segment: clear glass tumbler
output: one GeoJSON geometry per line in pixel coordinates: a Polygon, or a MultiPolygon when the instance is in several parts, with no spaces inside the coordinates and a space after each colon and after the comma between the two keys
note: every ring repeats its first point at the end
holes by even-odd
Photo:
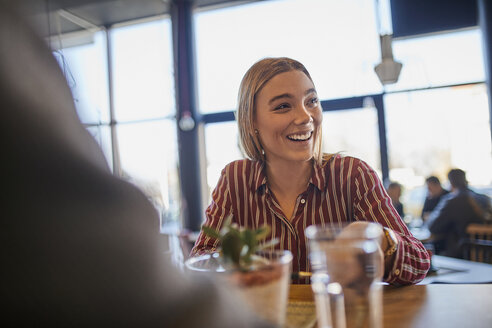
{"type": "Polygon", "coordinates": [[[382,279],[384,272],[383,254],[380,247],[383,230],[379,224],[367,222],[356,222],[351,224],[329,225],[323,226],[311,226],[306,229],[306,235],[309,241],[311,266],[313,271],[312,286],[315,297],[319,327],[346,328],[361,327],[382,328],[382,279]]]}

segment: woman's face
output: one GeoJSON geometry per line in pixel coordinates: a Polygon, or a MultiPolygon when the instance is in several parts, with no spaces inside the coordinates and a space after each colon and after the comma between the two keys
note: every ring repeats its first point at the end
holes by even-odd
{"type": "Polygon", "coordinates": [[[271,162],[280,160],[287,161],[307,161],[313,157],[315,139],[322,121],[322,110],[313,83],[302,71],[294,70],[277,75],[268,82],[256,96],[255,105],[256,110],[254,120],[254,127],[258,130],[259,138],[264,149],[267,161],[271,162]]]}

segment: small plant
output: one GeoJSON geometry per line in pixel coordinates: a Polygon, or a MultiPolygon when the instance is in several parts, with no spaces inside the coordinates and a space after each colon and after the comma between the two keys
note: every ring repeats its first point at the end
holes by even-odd
{"type": "Polygon", "coordinates": [[[225,265],[231,265],[240,269],[247,269],[252,263],[256,252],[276,244],[278,243],[278,239],[273,239],[260,245],[260,241],[264,240],[268,235],[270,231],[270,227],[268,225],[264,225],[255,230],[242,227],[238,227],[236,223],[231,223],[233,216],[229,216],[226,220],[221,230],[217,231],[212,228],[206,226],[202,226],[203,232],[210,237],[218,239],[220,244],[219,249],[221,258],[225,265]]]}

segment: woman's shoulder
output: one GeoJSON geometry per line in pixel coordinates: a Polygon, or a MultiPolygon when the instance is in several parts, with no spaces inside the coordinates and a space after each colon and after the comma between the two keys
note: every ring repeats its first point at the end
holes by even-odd
{"type": "Polygon", "coordinates": [[[355,177],[373,175],[377,173],[368,163],[361,159],[353,156],[344,155],[340,153],[335,153],[333,154],[324,154],[322,163],[321,168],[325,175],[342,175],[348,177],[350,176],[355,177]]]}
{"type": "Polygon", "coordinates": [[[347,165],[351,167],[368,166],[366,162],[359,158],[341,154],[343,153],[324,153],[322,157],[322,162],[321,166],[326,169],[339,168],[347,165]]]}
{"type": "Polygon", "coordinates": [[[231,186],[231,190],[241,189],[241,186],[249,186],[249,188],[257,189],[259,185],[261,185],[264,183],[265,177],[264,167],[262,162],[248,159],[243,159],[239,160],[236,160],[227,164],[222,171],[222,176],[227,182],[231,186]]]}

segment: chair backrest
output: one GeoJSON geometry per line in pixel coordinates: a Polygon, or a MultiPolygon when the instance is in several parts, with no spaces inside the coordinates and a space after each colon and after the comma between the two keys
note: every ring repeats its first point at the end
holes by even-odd
{"type": "Polygon", "coordinates": [[[466,230],[469,237],[469,238],[473,239],[486,240],[492,240],[492,224],[469,224],[466,230]]]}
{"type": "Polygon", "coordinates": [[[465,257],[470,260],[478,262],[492,263],[492,224],[469,224],[466,230],[468,237],[464,245],[465,257]]]}

